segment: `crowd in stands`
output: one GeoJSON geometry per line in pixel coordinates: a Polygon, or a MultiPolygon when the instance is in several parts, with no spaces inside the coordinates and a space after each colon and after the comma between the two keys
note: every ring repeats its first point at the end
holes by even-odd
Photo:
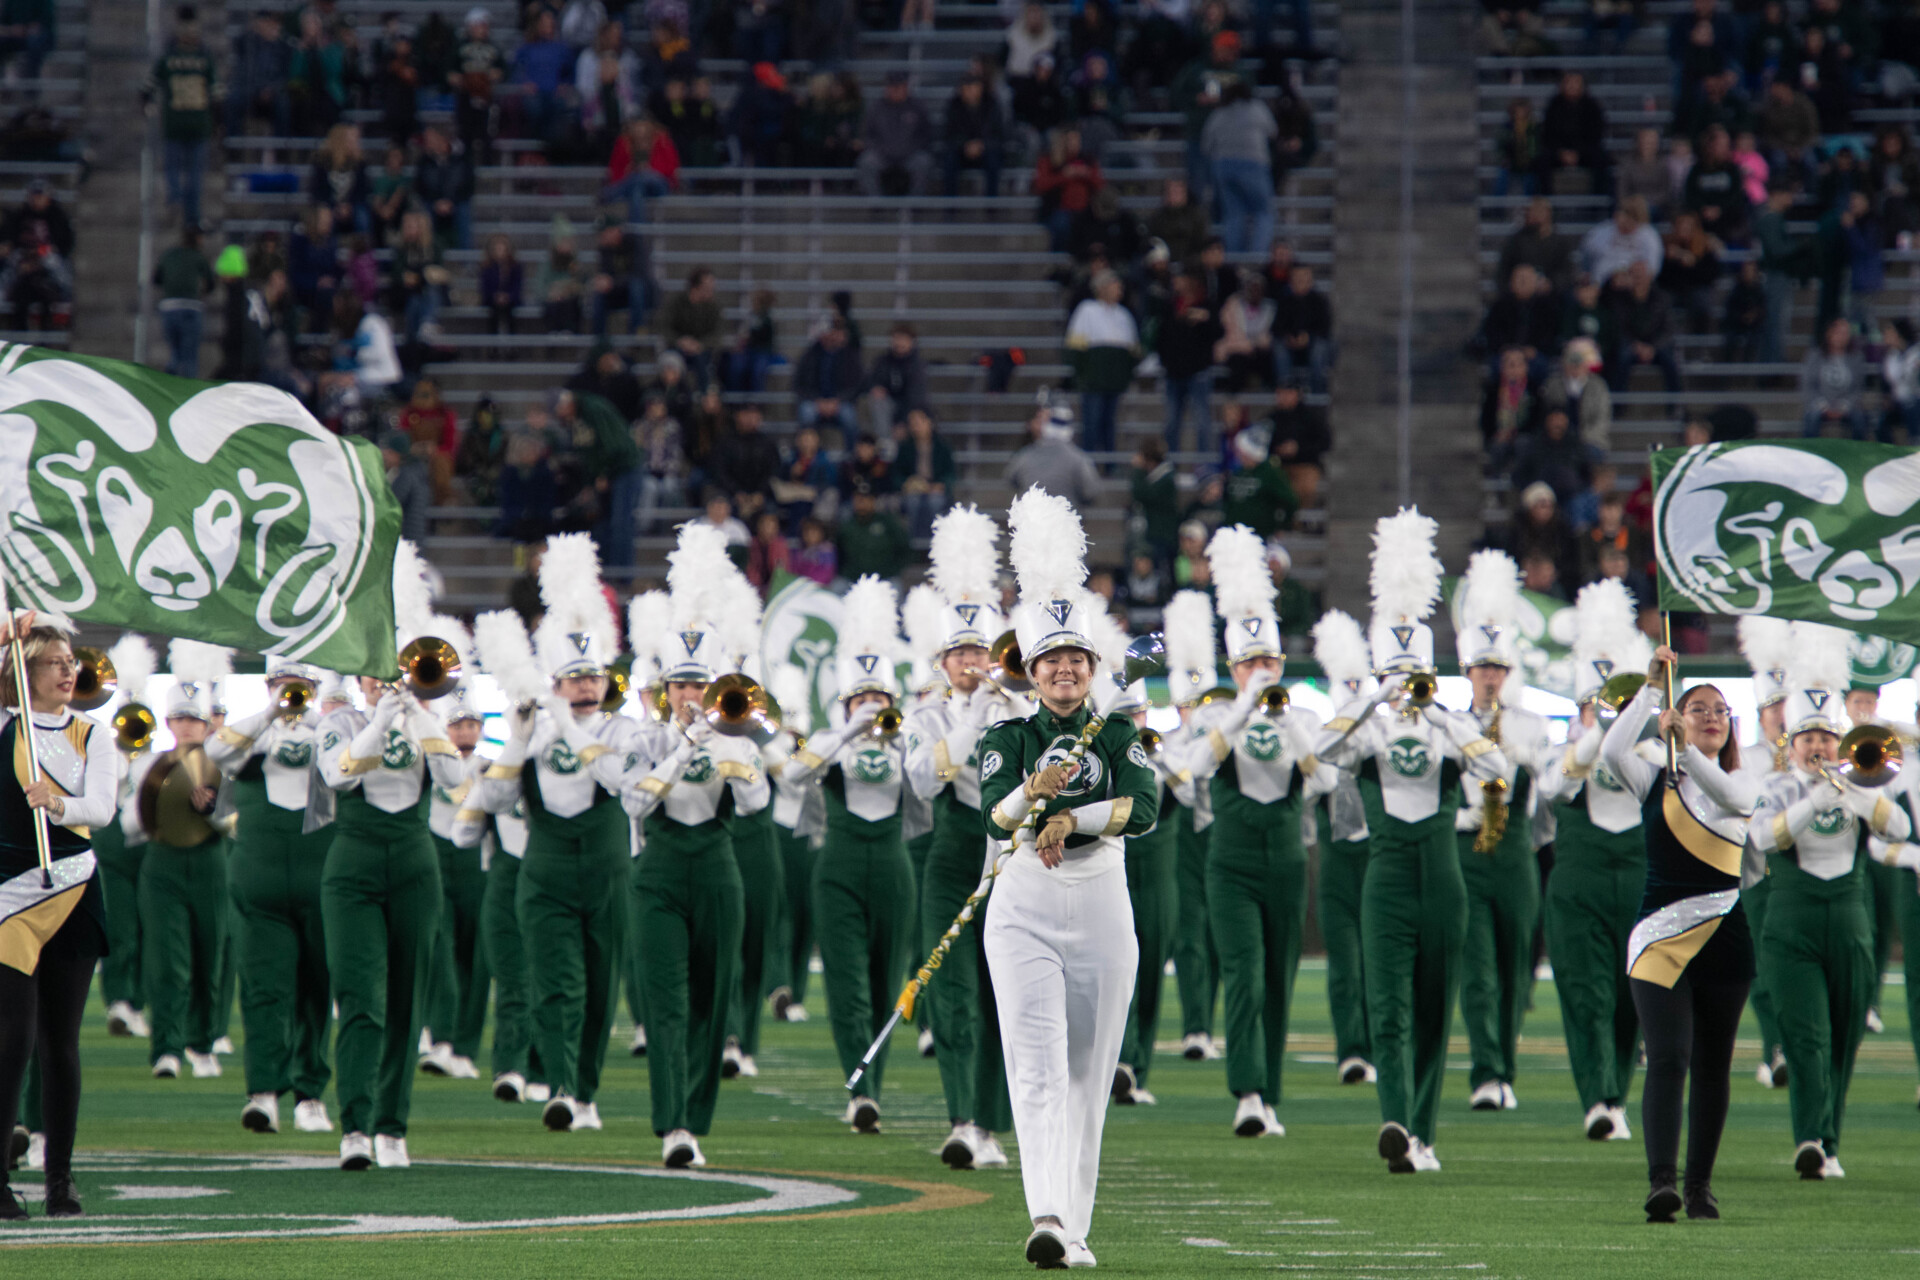
{"type": "MultiPolygon", "coordinates": [[[[1488,475],[1506,478],[1517,501],[1509,542],[1534,587],[1567,597],[1598,576],[1624,577],[1646,603],[1652,564],[1645,506],[1620,492],[1610,460],[1616,407],[1642,365],[1653,369],[1680,433],[1664,442],[1739,439],[1759,432],[1753,409],[1735,402],[1704,410],[1679,404],[1690,363],[1746,365],[1781,382],[1798,373],[1801,433],[1920,443],[1920,358],[1905,301],[1888,300],[1889,254],[1909,250],[1920,227],[1920,160],[1907,124],[1859,122],[1866,108],[1912,105],[1920,88],[1920,14],[1911,6],[1855,0],[1692,0],[1664,21],[1670,103],[1665,127],[1640,127],[1623,153],[1609,150],[1607,110],[1578,69],[1563,70],[1543,110],[1513,94],[1498,135],[1495,195],[1529,197],[1494,267],[1494,295],[1468,350],[1483,366],[1482,432],[1488,475]],[[1609,197],[1612,211],[1579,236],[1556,225],[1556,197],[1609,197]],[[1795,337],[1794,306],[1804,288],[1814,297],[1812,325],[1795,337]]],[[[1555,46],[1538,0],[1484,0],[1483,41],[1488,53],[1531,58],[1615,53],[1650,19],[1639,2],[1592,0],[1581,49],[1555,46]]]]}

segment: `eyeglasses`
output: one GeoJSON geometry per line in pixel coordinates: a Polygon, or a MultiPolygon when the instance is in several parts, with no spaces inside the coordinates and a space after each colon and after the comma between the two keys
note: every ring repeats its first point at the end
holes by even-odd
{"type": "Polygon", "coordinates": [[[29,664],[38,669],[51,669],[61,675],[76,674],[79,669],[79,665],[76,661],[69,659],[41,659],[29,664]]]}
{"type": "Polygon", "coordinates": [[[1692,717],[1709,720],[1730,720],[1731,716],[1730,709],[1724,705],[1715,707],[1697,704],[1689,706],[1683,714],[1692,717]]]}

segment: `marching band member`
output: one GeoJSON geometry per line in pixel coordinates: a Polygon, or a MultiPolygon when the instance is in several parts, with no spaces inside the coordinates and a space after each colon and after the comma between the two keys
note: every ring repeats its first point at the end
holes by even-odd
{"type": "MultiPolygon", "coordinates": [[[[129,784],[132,763],[147,754],[151,744],[129,745],[116,735],[116,760],[119,776],[115,819],[98,825],[91,832],[105,899],[109,950],[102,963],[101,989],[108,1006],[109,1035],[146,1038],[151,1031],[141,1010],[145,1008],[138,888],[140,868],[147,848],[143,835],[130,836],[121,820],[133,797],[129,784]]],[[[145,637],[130,633],[121,637],[106,653],[117,676],[120,713],[137,706],[150,717],[146,704],[148,687],[157,663],[153,649],[145,637]]]]}
{"type": "MultiPolygon", "coordinates": [[[[771,808],[778,835],[784,880],[777,927],[777,949],[769,961],[770,1009],[777,1022],[805,1022],[809,1015],[804,1003],[809,985],[813,944],[811,885],[816,846],[824,830],[824,804],[816,788],[786,783],[775,773],[771,808]]],[[[783,710],[782,729],[772,751],[787,758],[802,744],[811,726],[813,688],[802,667],[782,662],[770,674],[770,692],[783,710]]]]}
{"type": "MultiPolygon", "coordinates": [[[[636,594],[628,602],[628,636],[632,661],[629,670],[631,688],[642,692],[635,698],[643,726],[669,717],[662,674],[663,648],[672,610],[669,593],[656,589],[636,594]]],[[[623,979],[634,1029],[629,1046],[630,1057],[645,1057],[647,1052],[641,946],[639,940],[641,850],[644,844],[643,827],[634,825],[635,854],[629,888],[630,909],[627,951],[623,979]]]]}
{"type": "Polygon", "coordinates": [[[203,748],[210,731],[212,682],[230,668],[231,651],[176,638],[169,645],[169,664],[176,681],[166,697],[165,722],[175,741],[174,749],[136,761],[129,781],[136,800],[122,821],[148,841],[140,877],[143,963],[151,1007],[150,1064],[155,1078],[177,1078],[184,1053],[196,1078],[218,1077],[222,1067],[213,1052],[229,904],[225,844],[212,819],[220,776],[203,748]]]}
{"type": "MultiPolygon", "coordinates": [[[[21,645],[29,685],[22,695],[10,660],[0,673],[0,753],[13,764],[0,783],[0,978],[0,1132],[14,1137],[16,1109],[30,1058],[37,1057],[40,1067],[46,1218],[72,1218],[83,1214],[70,1167],[82,1085],[79,1034],[94,968],[108,946],[102,887],[89,841],[90,830],[111,821],[117,797],[117,765],[102,726],[70,709],[78,669],[65,620],[28,611],[0,622],[0,643],[21,645]],[[33,827],[33,809],[45,812],[53,884],[45,885],[33,827]],[[27,783],[26,752],[19,735],[25,709],[43,773],[39,782],[27,783]]],[[[8,1162],[0,1162],[0,1222],[23,1220],[28,1215],[8,1187],[8,1162]]]]}
{"type": "Polygon", "coordinates": [[[1647,1060],[1641,1115],[1651,1185],[1645,1208],[1649,1222],[1670,1222],[1683,1205],[1691,1219],[1719,1217],[1710,1182],[1730,1098],[1728,1076],[1736,1031],[1754,969],[1753,946],[1739,892],[1748,820],[1758,790],[1742,771],[1727,704],[1717,687],[1698,683],[1660,714],[1661,734],[1674,744],[1680,772],[1676,783],[1665,764],[1652,765],[1634,750],[1662,695],[1665,673],[1678,656],[1665,646],[1656,649],[1646,684],[1622,709],[1601,743],[1601,764],[1641,803],[1648,872],[1638,919],[1628,940],[1627,969],[1645,1041],[1647,1060]],[[1683,1106],[1690,1112],[1684,1198],[1676,1186],[1683,1106]],[[1682,1098],[1691,1072],[1691,1103],[1682,1098]]]}
{"type": "Polygon", "coordinates": [[[1423,621],[1440,597],[1441,565],[1432,547],[1437,524],[1414,509],[1404,509],[1376,524],[1371,581],[1375,605],[1369,644],[1383,693],[1347,703],[1321,733],[1314,754],[1324,763],[1336,763],[1381,787],[1380,824],[1369,824],[1373,850],[1361,901],[1366,995],[1382,1120],[1376,1147],[1392,1173],[1440,1171],[1433,1144],[1466,922],[1466,899],[1453,830],[1464,773],[1483,782],[1507,776],[1510,766],[1499,747],[1484,737],[1472,716],[1415,699],[1406,689],[1409,678],[1434,679],[1433,634],[1423,621]],[[1384,717],[1372,713],[1380,699],[1398,704],[1384,717]]]}
{"type": "MultiPolygon", "coordinates": [[[[1366,1005],[1361,913],[1363,889],[1370,860],[1370,824],[1382,820],[1378,781],[1361,782],[1346,770],[1339,770],[1319,817],[1320,855],[1318,893],[1319,924],[1327,953],[1327,991],[1334,1031],[1337,1079],[1344,1085],[1376,1083],[1366,1005]]],[[[1314,655],[1339,703],[1370,696],[1377,687],[1369,666],[1366,639],[1358,623],[1344,611],[1329,610],[1313,626],[1314,655]]]]}
{"type": "Polygon", "coordinates": [[[238,822],[229,871],[245,1050],[243,1062],[249,1098],[240,1116],[243,1126],[257,1133],[279,1132],[279,1095],[293,1091],[295,1127],[303,1132],[331,1132],[332,1124],[322,1097],[331,1074],[328,1062],[332,1003],[321,902],[321,875],[333,833],[324,827],[305,832],[316,761],[318,670],[272,655],[267,660],[267,708],[225,725],[205,744],[206,756],[229,781],[238,822]]]}
{"type": "Polygon", "coordinates": [[[1872,927],[1865,868],[1870,837],[1892,844],[1909,840],[1913,830],[1907,811],[1876,788],[1840,780],[1835,765],[1838,743],[1847,726],[1843,715],[1849,633],[1837,628],[1799,621],[1792,625],[1794,659],[1785,714],[1792,768],[1769,779],[1751,819],[1750,839],[1755,851],[1767,857],[1767,875],[1774,885],[1755,955],[1774,998],[1783,1048],[1791,1070],[1788,1093],[1796,1149],[1793,1166],[1805,1181],[1845,1176],[1836,1154],[1846,1097],[1874,986],[1872,927]]]}
{"type": "MultiPolygon", "coordinates": [[[[434,949],[420,1067],[426,1073],[461,1079],[478,1079],[477,1057],[492,981],[481,940],[481,922],[487,879],[482,863],[483,824],[460,825],[457,818],[490,761],[477,753],[485,719],[462,689],[441,699],[439,708],[461,765],[462,780],[457,787],[433,786],[429,807],[429,829],[441,867],[443,901],[434,949]]],[[[461,648],[472,647],[463,630],[459,637],[445,637],[461,648]]]]}
{"type": "Polygon", "coordinates": [[[1545,933],[1575,1085],[1584,1114],[1583,1131],[1592,1140],[1627,1140],[1631,1134],[1624,1110],[1640,1045],[1638,1021],[1626,968],[1627,941],[1637,917],[1646,880],[1646,847],[1639,803],[1599,760],[1604,729],[1599,718],[1601,692],[1611,675],[1645,668],[1651,645],[1637,629],[1634,600],[1620,581],[1605,579],[1582,588],[1576,603],[1577,630],[1573,646],[1574,691],[1579,710],[1564,751],[1551,759],[1539,778],[1540,801],[1553,805],[1557,824],[1554,863],[1544,895],[1545,933]]]}
{"type": "Polygon", "coordinates": [[[642,729],[638,761],[622,794],[629,813],[646,831],[637,866],[639,971],[647,1020],[652,1121],[667,1167],[705,1166],[697,1138],[708,1133],[718,1093],[729,1000],[735,995],[743,922],[743,888],[729,832],[736,812],[754,812],[770,803],[770,787],[751,740],[715,734],[700,705],[709,685],[728,671],[729,659],[719,628],[730,576],[739,573],[727,557],[725,533],[703,522],[690,522],[680,528],[678,548],[669,555],[670,616],[660,662],[669,711],[668,722],[642,729]]]}
{"type": "MultiPolygon", "coordinates": [[[[736,814],[732,841],[743,884],[743,924],[738,991],[729,1005],[728,1033],[720,1066],[723,1078],[759,1076],[754,1055],[758,1053],[763,1006],[768,990],[767,975],[779,942],[780,910],[786,887],[780,836],[772,803],[751,813],[736,814]]],[[[733,575],[722,627],[735,669],[744,674],[759,672],[762,617],[760,594],[742,575],[733,575]]],[[[761,748],[759,768],[770,777],[776,777],[788,754],[778,736],[761,748]]]]}
{"type": "MultiPolygon", "coordinates": [[[[901,606],[901,629],[907,637],[908,668],[906,696],[899,705],[904,715],[910,718],[918,709],[946,701],[951,691],[946,677],[932,661],[938,646],[937,595],[925,582],[908,593],[901,606]]],[[[942,924],[923,925],[921,897],[926,881],[926,864],[935,840],[933,805],[920,797],[910,785],[902,789],[902,836],[913,878],[902,982],[916,971],[922,957],[920,949],[924,928],[933,927],[937,939],[942,924]]],[[[931,1001],[919,1000],[913,1008],[918,1050],[921,1057],[934,1058],[936,1050],[931,1001]]]]}
{"type": "MultiPolygon", "coordinates": [[[[1871,858],[1866,865],[1868,909],[1872,923],[1873,957],[1873,991],[1864,1020],[1867,1033],[1878,1034],[1885,1030],[1879,1011],[1883,978],[1895,936],[1907,937],[1900,929],[1899,868],[1871,858]]],[[[1853,726],[1873,725],[1892,730],[1908,750],[1920,741],[1920,729],[1910,723],[1898,723],[1879,717],[1881,686],[1856,670],[1850,675],[1845,702],[1846,716],[1853,726]]],[[[1854,649],[1865,638],[1855,636],[1854,649]]]]}
{"type": "MultiPolygon", "coordinates": [[[[1222,1056],[1211,1035],[1220,977],[1220,962],[1207,906],[1206,868],[1212,810],[1208,789],[1187,781],[1170,792],[1174,808],[1162,810],[1161,822],[1173,830],[1176,847],[1176,922],[1172,946],[1182,1021],[1182,1057],[1193,1062],[1222,1056]]],[[[1163,615],[1168,653],[1168,689],[1182,722],[1177,738],[1205,738],[1206,727],[1195,722],[1196,710],[1224,693],[1218,677],[1213,605],[1209,592],[1190,590],[1174,593],[1163,615]]]]}
{"type": "Polygon", "coordinates": [[[1462,589],[1458,657],[1473,690],[1470,712],[1487,741],[1498,744],[1510,767],[1497,780],[1465,788],[1466,801],[1456,814],[1455,829],[1468,906],[1467,929],[1462,948],[1460,1010],[1471,1050],[1470,1105],[1475,1110],[1514,1109],[1518,1037],[1532,988],[1534,936],[1540,913],[1540,877],[1533,836],[1537,788],[1549,754],[1546,721],[1517,705],[1525,687],[1507,687],[1517,660],[1513,637],[1518,619],[1520,569],[1504,551],[1482,550],[1471,557],[1462,589]]]}
{"type": "Polygon", "coordinates": [[[1010,512],[1010,559],[1021,589],[1014,630],[1040,706],[1033,715],[991,727],[979,745],[983,834],[1015,844],[996,883],[983,941],[996,995],[1028,1212],[1034,1228],[1025,1245],[1025,1258],[1041,1267],[1094,1265],[1088,1246],[1106,1107],[1125,1029],[1138,961],[1121,840],[1148,830],[1156,820],[1159,783],[1127,718],[1103,719],[1093,691],[1111,700],[1121,690],[1097,669],[1084,592],[1086,542],[1077,512],[1064,500],[1035,487],[1015,499],[1010,512]]]}
{"type": "MultiPolygon", "coordinates": [[[[1793,656],[1792,625],[1788,620],[1751,615],[1738,619],[1737,632],[1740,648],[1752,671],[1752,686],[1758,709],[1758,738],[1740,748],[1743,768],[1759,793],[1772,776],[1789,770],[1789,751],[1784,719],[1788,691],[1786,670],[1793,656]]],[[[1787,1088],[1791,1072],[1781,1045],[1775,1006],[1764,972],[1755,973],[1749,998],[1761,1032],[1761,1056],[1754,1078],[1769,1088],[1787,1088]]],[[[1741,899],[1754,939],[1762,936],[1773,884],[1770,876],[1762,875],[1742,888],[1741,899]]]]}
{"type": "MultiPolygon", "coordinates": [[[[853,584],[844,600],[835,656],[844,728],[814,735],[786,766],[782,776],[802,782],[818,779],[826,801],[828,830],[815,870],[815,913],[833,1038],[844,1073],[851,1074],[889,1017],[901,973],[914,946],[911,903],[915,886],[902,835],[905,742],[896,705],[897,599],[893,585],[868,574],[853,584]]],[[[844,1119],[858,1133],[875,1133],[880,1128],[879,1098],[887,1055],[884,1047],[853,1090],[844,1119]]]]}
{"type": "Polygon", "coordinates": [[[478,781],[479,807],[497,815],[525,802],[529,835],[516,886],[516,914],[527,960],[533,1036],[552,1091],[540,1119],[552,1131],[602,1129],[595,1099],[608,1046],[630,913],[628,898],[633,840],[623,806],[625,778],[640,762],[640,727],[633,719],[603,714],[607,666],[618,647],[618,625],[601,588],[598,555],[588,534],[563,534],[550,539],[538,571],[544,612],[530,648],[505,611],[488,616],[486,665],[514,701],[506,744],[478,781]]]}
{"type": "Polygon", "coordinates": [[[1276,1115],[1293,985],[1297,972],[1307,897],[1307,858],[1303,841],[1303,813],[1313,797],[1331,792],[1336,770],[1315,760],[1312,745],[1321,725],[1309,712],[1266,699],[1279,682],[1285,661],[1265,548],[1253,531],[1237,525],[1218,530],[1206,549],[1231,672],[1239,692],[1233,703],[1217,703],[1195,719],[1206,735],[1184,744],[1177,757],[1181,770],[1209,789],[1212,805],[1206,891],[1225,993],[1227,1088],[1238,1100],[1232,1131],[1243,1137],[1286,1134],[1276,1115]]]}
{"type": "MultiPolygon", "coordinates": [[[[341,1112],[340,1166],[346,1170],[409,1167],[406,1137],[417,1051],[443,894],[438,863],[422,802],[432,784],[455,789],[465,776],[443,720],[404,686],[361,676],[360,687],[368,710],[343,707],[321,720],[318,764],[327,792],[318,795],[309,826],[332,801],[334,835],[322,872],[321,895],[327,957],[338,1016],[335,1050],[336,1085],[341,1112]]],[[[431,613],[429,585],[418,552],[401,551],[395,558],[395,613],[400,648],[416,638],[444,637],[459,624],[431,613]]]]}
{"type": "MultiPolygon", "coordinates": [[[[1019,705],[988,676],[991,644],[1006,627],[998,606],[998,527],[973,506],[951,508],[933,523],[930,587],[914,589],[909,604],[925,590],[933,605],[927,649],[951,693],[915,708],[907,717],[906,780],[917,796],[933,806],[932,841],[920,880],[922,927],[910,950],[915,965],[932,949],[978,883],[988,846],[980,831],[979,743],[988,726],[1021,713],[1019,705]]],[[[1008,1163],[995,1135],[1012,1125],[993,985],[980,944],[986,912],[981,909],[955,942],[924,997],[930,1002],[936,1059],[952,1128],[939,1153],[954,1168],[997,1166],[1008,1163]]]]}
{"type": "MultiPolygon", "coordinates": [[[[1920,879],[1916,879],[1916,869],[1920,869],[1920,844],[1913,841],[1889,841],[1876,836],[1870,840],[1870,852],[1875,862],[1890,870],[1893,886],[1890,892],[1903,944],[1903,962],[1910,1029],[1915,1045],[1916,1058],[1920,1058],[1920,879]]],[[[1920,772],[1909,758],[1894,781],[1886,787],[1889,797],[1904,807],[1910,820],[1920,829],[1920,794],[1920,772]]],[[[1903,749],[1912,745],[1903,740],[1903,749]]]]}

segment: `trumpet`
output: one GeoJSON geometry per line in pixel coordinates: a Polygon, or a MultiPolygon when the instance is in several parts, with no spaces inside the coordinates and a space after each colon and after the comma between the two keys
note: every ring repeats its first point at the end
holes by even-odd
{"type": "Polygon", "coordinates": [[[1831,768],[1823,761],[1815,761],[1816,767],[1822,776],[1838,785],[1846,784],[1862,788],[1876,788],[1887,785],[1897,777],[1903,762],[1903,749],[1898,737],[1892,730],[1879,725],[1864,724],[1855,728],[1842,738],[1838,750],[1839,762],[1831,768]]]}
{"type": "Polygon", "coordinates": [[[97,648],[82,646],[75,648],[74,652],[78,665],[73,696],[69,705],[77,711],[92,711],[104,706],[114,697],[117,687],[117,674],[111,660],[105,652],[97,648]]]}
{"type": "Polygon", "coordinates": [[[900,734],[904,724],[904,714],[896,707],[891,705],[881,709],[875,716],[864,732],[865,737],[882,742],[890,742],[900,734]]]}
{"type": "Polygon", "coordinates": [[[1410,706],[1416,708],[1424,708],[1433,704],[1437,697],[1437,675],[1431,672],[1415,672],[1410,675],[1403,686],[1410,706]]]}
{"type": "Polygon", "coordinates": [[[296,720],[308,710],[316,697],[316,689],[312,682],[295,676],[282,682],[275,699],[276,708],[283,719],[296,720]]]}
{"type": "Polygon", "coordinates": [[[416,638],[403,649],[398,658],[401,675],[398,685],[421,701],[433,700],[452,693],[458,688],[462,671],[462,664],[457,650],[445,640],[431,636],[416,638]]]}
{"type": "Polygon", "coordinates": [[[114,731],[118,748],[124,753],[131,755],[144,751],[150,746],[157,724],[156,716],[149,708],[139,703],[130,702],[119,709],[112,718],[111,724],[114,731]]]}
{"type": "Polygon", "coordinates": [[[751,678],[737,673],[721,677],[709,685],[701,700],[702,714],[715,733],[721,736],[749,738],[757,746],[764,747],[775,739],[781,731],[780,709],[766,689],[751,678]]]}
{"type": "Polygon", "coordinates": [[[1010,629],[1001,635],[989,648],[989,657],[992,670],[987,675],[1008,695],[1031,693],[1033,687],[1022,657],[1015,632],[1010,629]]]}
{"type": "Polygon", "coordinates": [[[1259,714],[1270,717],[1278,717],[1286,712],[1290,701],[1287,691],[1276,683],[1261,693],[1258,705],[1259,714]]]}
{"type": "Polygon", "coordinates": [[[1137,734],[1139,744],[1150,760],[1157,760],[1165,748],[1163,734],[1149,727],[1142,727],[1137,734]]]}
{"type": "Polygon", "coordinates": [[[606,692],[601,703],[601,711],[610,714],[616,713],[624,706],[631,688],[631,678],[629,668],[615,665],[608,670],[606,692]]]}
{"type": "Polygon", "coordinates": [[[1597,719],[1609,721],[1616,718],[1625,705],[1637,695],[1646,683],[1646,675],[1636,672],[1622,672],[1609,677],[1595,696],[1595,714],[1597,719]]]}

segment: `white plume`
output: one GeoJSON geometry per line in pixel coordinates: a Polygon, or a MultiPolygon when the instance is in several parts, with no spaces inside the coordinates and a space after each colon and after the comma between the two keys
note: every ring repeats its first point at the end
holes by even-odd
{"type": "Polygon", "coordinates": [[[1014,499],[1009,512],[1009,558],[1018,582],[1020,596],[1027,601],[1076,598],[1087,577],[1087,541],[1079,514],[1066,499],[1034,487],[1014,499]]]}
{"type": "Polygon", "coordinates": [[[557,534],[549,540],[539,568],[539,587],[545,610],[535,642],[544,655],[551,641],[575,633],[586,633],[593,638],[594,650],[603,662],[612,660],[619,650],[619,627],[602,586],[598,551],[590,535],[583,533],[557,534]]]}
{"type": "Polygon", "coordinates": [[[768,691],[780,706],[783,727],[798,736],[810,732],[811,712],[811,686],[803,669],[791,663],[783,663],[770,672],[768,691]]]}
{"type": "Polygon", "coordinates": [[[122,635],[107,651],[106,656],[115,669],[119,693],[125,702],[145,704],[148,686],[156,668],[156,656],[151,644],[143,635],[130,632],[122,635]]]}
{"type": "Polygon", "coordinates": [[[1853,633],[1837,627],[1802,621],[1790,623],[1792,636],[1792,659],[1789,664],[1789,686],[1796,689],[1819,688],[1843,692],[1847,689],[1851,677],[1850,650],[1853,633]]]}
{"type": "Polygon", "coordinates": [[[435,614],[430,617],[428,630],[424,634],[442,639],[454,648],[463,664],[472,661],[475,657],[474,642],[470,630],[462,620],[446,614],[435,614]]]}
{"type": "Polygon", "coordinates": [[[1366,639],[1359,623],[1350,615],[1338,609],[1326,612],[1313,626],[1314,656],[1331,685],[1341,685],[1349,681],[1367,679],[1371,673],[1370,653],[1366,639]]]}
{"type": "Polygon", "coordinates": [[[998,602],[999,546],[1000,530],[991,517],[971,505],[953,507],[933,522],[930,549],[930,579],[936,591],[949,602],[998,602]]]}
{"type": "Polygon", "coordinates": [[[1210,678],[1215,670],[1217,642],[1212,604],[1205,592],[1190,589],[1177,592],[1163,610],[1163,631],[1168,665],[1172,670],[1197,671],[1210,678]]]}
{"type": "Polygon", "coordinates": [[[1520,601],[1521,573],[1513,558],[1503,551],[1489,549],[1475,552],[1470,558],[1461,593],[1461,619],[1464,626],[1491,625],[1506,628],[1512,627],[1518,616],[1520,601]]]}
{"type": "Polygon", "coordinates": [[[940,590],[926,582],[912,588],[907,594],[902,612],[904,627],[913,657],[917,660],[932,662],[939,653],[945,639],[944,613],[946,602],[940,590]]]}
{"type": "Polygon", "coordinates": [[[761,646],[762,604],[758,590],[736,567],[727,583],[727,589],[722,598],[718,627],[726,654],[743,661],[758,654],[761,646]]]}
{"type": "Polygon", "coordinates": [[[1124,677],[1131,638],[1126,629],[1113,617],[1108,600],[1091,591],[1082,593],[1081,604],[1088,619],[1088,638],[1092,641],[1099,660],[1116,677],[1124,677]]]}
{"type": "Polygon", "coordinates": [[[837,647],[842,653],[878,653],[887,661],[895,661],[899,656],[898,623],[898,593],[894,584],[876,575],[868,574],[861,577],[851,586],[843,600],[837,647]]]}
{"type": "Polygon", "coordinates": [[[1600,658],[1609,658],[1621,670],[1633,670],[1635,656],[1645,639],[1638,629],[1636,605],[1631,593],[1621,580],[1602,578],[1582,588],[1576,600],[1576,650],[1600,658]]]}
{"type": "Polygon", "coordinates": [[[637,594],[629,601],[629,648],[633,655],[632,678],[636,684],[646,684],[657,673],[660,650],[668,627],[671,607],[670,599],[665,591],[656,589],[637,594]]]}
{"type": "Polygon", "coordinates": [[[677,548],[668,555],[668,583],[672,604],[670,629],[675,631],[704,630],[718,626],[724,610],[728,579],[738,570],[727,554],[726,536],[720,529],[702,520],[688,522],[680,527],[677,548]]]}
{"type": "Polygon", "coordinates": [[[179,682],[211,685],[225,679],[232,671],[232,649],[192,640],[175,638],[169,642],[169,671],[179,682]]]}
{"type": "Polygon", "coordinates": [[[482,669],[492,676],[510,702],[517,703],[540,700],[550,692],[550,682],[540,669],[524,624],[519,614],[511,610],[494,610],[476,617],[474,633],[479,663],[482,669]]]}
{"type": "Polygon", "coordinates": [[[1412,508],[1404,508],[1395,515],[1381,518],[1376,522],[1370,580],[1376,622],[1403,619],[1419,621],[1428,617],[1439,598],[1443,568],[1433,546],[1438,529],[1437,522],[1412,508]]]}
{"type": "Polygon", "coordinates": [[[1747,614],[1739,619],[1737,629],[1739,649],[1754,672],[1785,671],[1793,662],[1795,646],[1795,624],[1783,619],[1747,614]]]}
{"type": "Polygon", "coordinates": [[[1272,615],[1274,609],[1274,587],[1264,542],[1249,528],[1243,525],[1222,526],[1209,541],[1206,551],[1215,591],[1215,601],[1220,616],[1226,619],[1272,615]]]}
{"type": "Polygon", "coordinates": [[[403,644],[411,639],[436,634],[433,630],[435,581],[432,569],[413,543],[403,539],[397,543],[394,560],[393,581],[395,625],[403,644]]]}

